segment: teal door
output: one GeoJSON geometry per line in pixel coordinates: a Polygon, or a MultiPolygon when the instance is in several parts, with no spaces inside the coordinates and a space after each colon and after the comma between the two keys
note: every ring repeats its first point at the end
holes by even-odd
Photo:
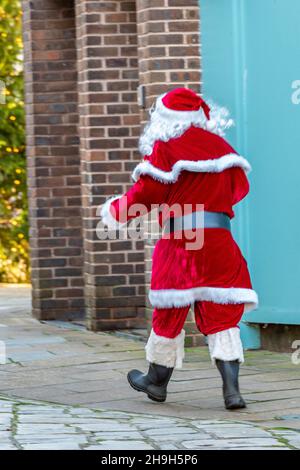
{"type": "Polygon", "coordinates": [[[203,94],[228,107],[236,122],[235,128],[228,133],[227,137],[240,153],[248,159],[253,168],[250,178],[251,194],[236,210],[235,235],[249,264],[254,288],[258,292],[260,303],[258,310],[244,315],[242,327],[244,344],[249,347],[259,346],[257,331],[250,324],[267,323],[300,324],[300,110],[300,75],[299,58],[300,30],[299,26],[300,0],[200,0],[201,22],[201,45],[203,80],[203,94]]]}

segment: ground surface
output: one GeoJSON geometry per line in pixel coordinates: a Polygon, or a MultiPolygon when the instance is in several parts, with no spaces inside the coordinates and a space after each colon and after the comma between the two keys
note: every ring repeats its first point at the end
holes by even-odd
{"type": "Polygon", "coordinates": [[[25,287],[9,288],[1,287],[0,292],[0,349],[6,348],[6,364],[0,365],[0,449],[20,448],[29,449],[139,449],[220,449],[224,448],[279,449],[300,448],[300,383],[299,366],[292,364],[290,355],[262,351],[246,352],[246,364],[242,367],[240,382],[244,397],[248,404],[247,409],[233,412],[224,411],[218,371],[211,365],[206,348],[188,349],[183,369],[175,371],[170,383],[168,399],[164,404],[155,403],[130,388],[126,379],[127,372],[132,368],[146,369],[143,342],[109,334],[88,332],[83,327],[59,322],[41,323],[30,317],[29,289],[25,287]]]}

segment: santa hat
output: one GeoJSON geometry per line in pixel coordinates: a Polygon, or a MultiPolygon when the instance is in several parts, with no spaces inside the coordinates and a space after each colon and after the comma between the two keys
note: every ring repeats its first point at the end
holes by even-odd
{"type": "Polygon", "coordinates": [[[210,108],[202,98],[193,91],[189,89],[183,88],[176,88],[163,96],[161,100],[162,105],[161,108],[162,112],[168,113],[170,110],[177,112],[183,112],[182,117],[184,118],[188,117],[189,118],[191,117],[190,113],[196,114],[201,109],[203,110],[205,115],[208,120],[210,119],[210,108]]]}

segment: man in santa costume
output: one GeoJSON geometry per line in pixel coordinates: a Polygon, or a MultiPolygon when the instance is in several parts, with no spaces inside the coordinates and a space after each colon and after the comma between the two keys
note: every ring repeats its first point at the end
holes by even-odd
{"type": "Polygon", "coordinates": [[[250,164],[231,147],[223,137],[225,129],[231,125],[227,110],[214,105],[208,106],[202,98],[189,89],[177,88],[159,97],[150,112],[150,119],[140,139],[140,150],[145,159],[135,167],[132,175],[135,183],[126,194],[109,199],[101,208],[102,222],[110,228],[121,227],[134,216],[130,209],[136,205],[144,207],[146,212],[155,207],[182,207],[182,213],[164,217],[164,208],[159,213],[159,220],[165,235],[156,244],[153,255],[151,289],[148,297],[154,308],[151,333],[146,346],[146,357],[150,364],[147,374],[135,369],[128,373],[128,381],[135,390],[146,393],[150,399],[162,402],[166,400],[167,386],[174,368],[181,368],[184,355],[184,325],[189,309],[193,306],[197,328],[207,337],[210,354],[222,377],[224,401],[227,410],[246,407],[238,385],[239,364],[243,362],[243,351],[238,324],[244,312],[255,308],[258,302],[257,295],[252,288],[246,262],[231,233],[230,220],[234,217],[233,206],[247,195],[249,186],[246,174],[250,171],[250,164]],[[187,237],[184,230],[203,230],[205,243],[197,249],[187,249],[187,237]],[[199,204],[204,204],[204,209],[199,218],[199,204]],[[188,213],[184,213],[184,207],[189,207],[188,213]]]}

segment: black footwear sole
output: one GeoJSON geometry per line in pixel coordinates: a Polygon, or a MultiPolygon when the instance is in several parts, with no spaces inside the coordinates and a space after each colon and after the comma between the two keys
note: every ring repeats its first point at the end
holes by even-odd
{"type": "Polygon", "coordinates": [[[238,405],[234,405],[232,406],[226,406],[226,409],[230,411],[238,410],[240,409],[244,409],[247,407],[244,405],[242,406],[238,405]]]}
{"type": "Polygon", "coordinates": [[[152,401],[161,402],[165,402],[166,398],[159,398],[143,389],[138,387],[134,384],[133,383],[130,378],[128,373],[127,378],[127,379],[131,387],[135,390],[139,392],[143,392],[143,393],[147,394],[148,398],[152,400],[152,401]]]}
{"type": "Polygon", "coordinates": [[[225,402],[225,408],[228,410],[232,410],[243,409],[247,407],[245,402],[239,403],[238,402],[236,403],[228,404],[228,406],[225,402]]]}

